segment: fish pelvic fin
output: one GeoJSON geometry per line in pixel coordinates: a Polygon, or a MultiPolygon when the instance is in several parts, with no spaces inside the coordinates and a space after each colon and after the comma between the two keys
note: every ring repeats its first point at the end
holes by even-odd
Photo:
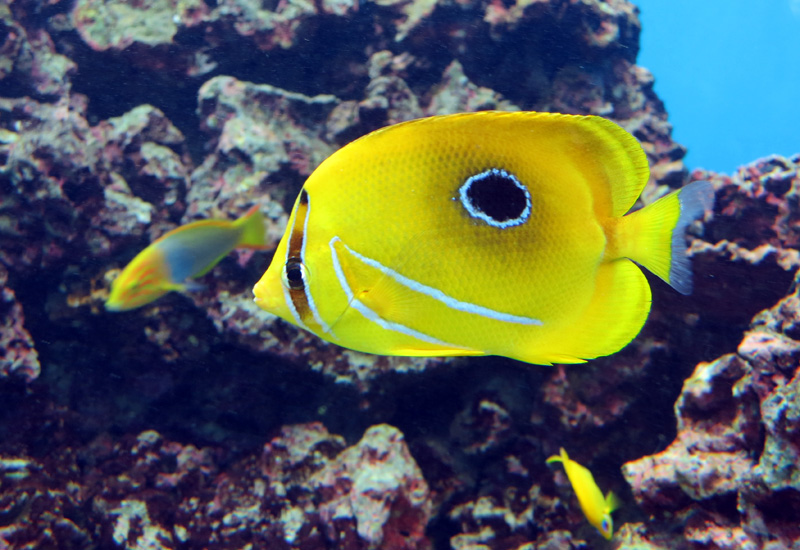
{"type": "Polygon", "coordinates": [[[265,240],[265,231],[264,218],[259,208],[259,205],[255,205],[245,214],[233,223],[234,227],[241,230],[241,235],[236,247],[239,248],[254,248],[259,249],[267,247],[265,240]]]}
{"type": "Polygon", "coordinates": [[[666,282],[681,294],[688,295],[692,290],[692,277],[690,261],[686,254],[685,232],[688,225],[713,207],[714,193],[712,185],[707,181],[692,183],[677,191],[663,197],[651,204],[631,214],[615,219],[616,225],[615,229],[609,237],[609,246],[607,250],[607,260],[626,257],[642,266],[666,282]]]}

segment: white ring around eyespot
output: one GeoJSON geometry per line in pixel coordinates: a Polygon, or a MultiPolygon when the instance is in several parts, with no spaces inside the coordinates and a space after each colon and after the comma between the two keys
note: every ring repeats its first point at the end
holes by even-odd
{"type": "Polygon", "coordinates": [[[472,217],[480,219],[492,226],[497,227],[502,229],[522,224],[529,218],[532,208],[532,202],[530,193],[526,187],[512,174],[503,169],[491,168],[468,178],[464,184],[459,188],[459,198],[462,205],[472,217]],[[476,182],[491,176],[498,176],[509,180],[518,188],[523,191],[526,201],[525,207],[520,215],[516,218],[510,219],[500,222],[491,217],[481,210],[475,208],[467,195],[468,189],[476,182]]]}

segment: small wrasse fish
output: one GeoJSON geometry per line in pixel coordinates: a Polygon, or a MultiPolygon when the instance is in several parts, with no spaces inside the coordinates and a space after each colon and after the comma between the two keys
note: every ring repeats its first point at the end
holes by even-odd
{"type": "Polygon", "coordinates": [[[547,459],[548,464],[558,462],[562,462],[568,478],[575,492],[582,510],[589,523],[597,529],[605,539],[610,540],[613,534],[613,524],[611,513],[619,507],[619,499],[610,491],[605,498],[597,485],[590,471],[585,467],[570,459],[565,450],[561,447],[559,455],[554,455],[547,459]]]}
{"type": "Polygon", "coordinates": [[[693,285],[683,231],[711,205],[714,191],[708,182],[695,182],[627,216],[649,179],[647,157],[636,139],[617,124],[599,117],[529,112],[480,112],[430,117],[380,129],[349,144],[330,156],[310,175],[298,197],[272,263],[253,290],[258,306],[335,344],[373,354],[419,356],[498,355],[538,364],[577,363],[618,351],[637,335],[649,314],[651,288],[637,263],[660,277],[679,292],[689,294],[693,285]]]}
{"type": "Polygon", "coordinates": [[[186,280],[204,275],[235,248],[264,248],[264,219],[256,205],[237,221],[219,220],[202,220],[181,226],[163,235],[138,254],[122,271],[112,284],[110,294],[104,306],[111,311],[123,311],[133,309],[149,303],[169,292],[189,289],[192,285],[186,280]]]}

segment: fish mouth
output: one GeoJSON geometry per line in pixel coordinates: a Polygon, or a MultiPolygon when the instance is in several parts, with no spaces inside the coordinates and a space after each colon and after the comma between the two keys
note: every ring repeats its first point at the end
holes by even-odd
{"type": "Polygon", "coordinates": [[[270,285],[262,279],[253,287],[254,303],[263,309],[269,312],[274,312],[277,308],[282,297],[281,295],[274,292],[269,292],[270,285]]]}

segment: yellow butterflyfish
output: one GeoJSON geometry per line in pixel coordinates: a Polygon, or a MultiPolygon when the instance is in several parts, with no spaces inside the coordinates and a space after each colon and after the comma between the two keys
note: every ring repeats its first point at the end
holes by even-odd
{"type": "Polygon", "coordinates": [[[257,205],[236,221],[220,220],[202,220],[181,226],[165,234],[145,248],[127,265],[113,282],[105,307],[111,311],[121,311],[133,309],[148,304],[170,291],[187,289],[191,284],[186,280],[204,275],[235,248],[264,248],[264,221],[257,205]]]}
{"type": "Polygon", "coordinates": [[[611,513],[619,507],[619,502],[614,493],[610,492],[604,497],[589,470],[585,467],[570,459],[565,449],[561,447],[559,455],[554,455],[547,459],[547,463],[561,462],[578,499],[579,504],[588,522],[598,530],[605,539],[610,540],[613,534],[613,522],[611,513]]]}
{"type": "Polygon", "coordinates": [[[309,177],[299,195],[271,265],[254,288],[255,300],[260,307],[333,343],[373,354],[418,356],[501,355],[536,364],[577,363],[618,351],[637,335],[649,314],[652,293],[639,263],[680,292],[688,295],[692,286],[690,265],[685,251],[684,229],[710,206],[714,193],[709,182],[696,182],[627,216],[649,178],[648,159],[636,139],[617,124],[599,117],[529,112],[481,112],[432,117],[398,124],[373,132],[347,145],[325,160],[309,177]]]}

